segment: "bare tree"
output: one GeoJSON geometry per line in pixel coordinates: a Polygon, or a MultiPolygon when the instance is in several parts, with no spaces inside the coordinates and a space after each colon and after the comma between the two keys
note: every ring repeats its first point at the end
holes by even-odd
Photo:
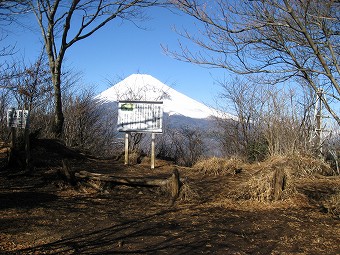
{"type": "MultiPolygon", "coordinates": [[[[10,56],[14,53],[15,45],[12,45],[4,43],[7,37],[9,32],[7,28],[14,20],[15,22],[16,13],[14,10],[19,6],[21,1],[17,0],[18,1],[0,1],[0,40],[1,44],[0,49],[0,57],[10,56]]],[[[7,75],[10,70],[13,67],[8,64],[6,58],[5,60],[0,62],[0,79],[2,80],[8,78],[7,75]]],[[[0,87],[3,87],[2,83],[1,85],[0,83],[0,87]]]]}
{"type": "Polygon", "coordinates": [[[217,119],[217,124],[224,134],[220,139],[223,149],[226,154],[232,154],[245,153],[251,142],[255,139],[254,135],[258,121],[259,113],[264,104],[263,97],[263,88],[259,86],[254,86],[254,82],[236,76],[236,77],[230,80],[219,81],[222,89],[217,99],[217,101],[223,109],[227,112],[232,109],[237,115],[237,120],[221,119],[217,119]],[[220,100],[223,103],[219,103],[220,100]]]}
{"type": "Polygon", "coordinates": [[[185,31],[180,34],[200,47],[201,51],[197,52],[181,43],[182,52],[168,52],[177,59],[203,65],[222,68],[238,74],[264,74],[268,82],[276,83],[297,77],[303,78],[315,93],[321,86],[328,96],[322,100],[326,108],[340,126],[339,112],[332,105],[331,101],[340,102],[340,86],[339,81],[340,73],[339,58],[340,50],[339,31],[340,26],[339,17],[340,5],[339,1],[309,0],[294,1],[290,0],[233,1],[217,0],[213,1],[189,0],[173,0],[172,2],[181,10],[201,22],[203,26],[201,33],[196,33],[185,31]]]}
{"type": "Polygon", "coordinates": [[[94,93],[90,90],[85,90],[78,94],[70,93],[66,96],[64,96],[64,105],[65,119],[64,136],[66,145],[86,151],[96,155],[107,156],[113,154],[113,144],[116,136],[114,119],[115,121],[117,113],[100,106],[94,98],[94,93]]]}
{"type": "Polygon", "coordinates": [[[27,11],[27,9],[17,8],[20,6],[21,8],[24,1],[20,0],[1,0],[0,3],[0,18],[1,24],[7,24],[12,22],[15,21],[16,17],[15,18],[16,14],[21,14],[17,11],[20,9],[22,11],[27,11]]]}
{"type": "Polygon", "coordinates": [[[243,79],[237,77],[231,81],[227,81],[221,82],[222,90],[218,99],[229,109],[233,109],[238,117],[238,121],[225,120],[221,119],[217,121],[218,127],[217,134],[226,155],[235,155],[246,156],[251,160],[259,160],[263,159],[268,155],[285,155],[303,152],[311,152],[313,144],[310,139],[312,134],[313,126],[311,119],[314,108],[315,101],[315,97],[307,91],[299,93],[292,89],[279,89],[275,87],[266,85],[260,85],[249,80],[243,79]]]}
{"type": "Polygon", "coordinates": [[[167,155],[167,156],[171,155],[170,158],[173,158],[176,164],[187,166],[191,166],[195,164],[202,155],[203,157],[204,151],[203,132],[197,128],[193,128],[186,126],[182,126],[178,128],[172,128],[171,130],[167,130],[167,136],[169,136],[168,141],[171,145],[167,144],[167,148],[162,148],[167,155]]]}
{"type": "Polygon", "coordinates": [[[103,0],[87,0],[89,1],[77,0],[68,1],[58,0],[49,1],[41,0],[28,0],[21,3],[25,7],[29,6],[33,12],[40,27],[49,64],[54,91],[55,113],[53,129],[56,136],[62,136],[64,118],[62,106],[62,95],[61,86],[62,64],[67,50],[77,42],[89,37],[114,19],[127,20],[139,20],[145,18],[141,9],[159,4],[160,1],[150,0],[121,0],[117,1],[103,0]]]}
{"type": "Polygon", "coordinates": [[[19,61],[15,61],[7,78],[3,80],[3,84],[4,88],[10,91],[15,98],[17,102],[17,108],[31,110],[40,105],[46,106],[47,101],[51,100],[52,96],[51,97],[53,88],[51,82],[50,75],[46,61],[44,61],[44,57],[42,53],[38,59],[35,63],[28,66],[19,61]]]}
{"type": "Polygon", "coordinates": [[[8,109],[10,105],[11,99],[10,91],[2,88],[0,88],[0,140],[6,140],[8,136],[7,121],[7,109],[8,109]]]}
{"type": "Polygon", "coordinates": [[[270,155],[286,155],[295,154],[299,152],[305,152],[306,147],[301,148],[305,139],[309,140],[310,133],[305,138],[301,129],[303,120],[303,116],[297,106],[298,99],[293,90],[283,90],[271,89],[266,91],[266,96],[262,99],[265,103],[263,111],[259,113],[259,117],[260,123],[258,123],[259,129],[262,130],[262,135],[266,142],[268,153],[270,155]]]}

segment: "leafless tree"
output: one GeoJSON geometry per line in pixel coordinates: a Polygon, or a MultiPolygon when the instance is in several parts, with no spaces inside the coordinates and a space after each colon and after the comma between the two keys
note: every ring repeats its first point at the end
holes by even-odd
{"type": "Polygon", "coordinates": [[[183,126],[178,128],[167,130],[168,142],[170,142],[171,146],[167,148],[163,148],[164,152],[168,155],[173,155],[169,158],[173,158],[176,164],[187,166],[191,166],[196,163],[201,156],[203,156],[204,152],[203,132],[199,129],[183,126]]]}
{"type": "Polygon", "coordinates": [[[64,109],[65,117],[64,138],[67,145],[73,147],[92,153],[92,154],[104,156],[112,155],[114,147],[113,144],[116,136],[115,123],[112,122],[117,118],[114,116],[116,112],[111,111],[102,107],[94,98],[94,93],[90,90],[85,90],[78,94],[70,93],[66,96],[64,96],[64,109]]]}
{"type": "Polygon", "coordinates": [[[156,137],[156,146],[157,158],[165,159],[170,161],[174,161],[175,159],[175,147],[174,142],[172,138],[172,129],[168,127],[169,126],[163,123],[163,134],[161,135],[156,137]]]}
{"type": "Polygon", "coordinates": [[[259,86],[254,86],[253,82],[236,76],[234,79],[221,81],[219,83],[222,89],[218,96],[217,101],[221,108],[227,112],[231,110],[235,112],[238,120],[221,119],[217,119],[216,123],[223,131],[223,135],[220,140],[222,144],[223,150],[226,154],[232,154],[245,153],[251,142],[255,140],[255,135],[257,128],[256,126],[258,122],[259,113],[262,109],[264,103],[263,98],[263,88],[259,86]]]}
{"type": "Polygon", "coordinates": [[[233,109],[238,117],[238,121],[222,120],[217,121],[219,129],[223,131],[218,136],[226,155],[235,155],[246,156],[251,160],[259,160],[264,158],[268,155],[282,155],[311,152],[312,144],[310,140],[312,133],[312,113],[314,109],[315,97],[311,94],[307,92],[299,93],[292,89],[279,89],[272,86],[264,85],[260,85],[249,80],[237,78],[231,81],[221,82],[222,90],[218,99],[229,109],[233,109]]]}
{"type": "MultiPolygon", "coordinates": [[[[46,61],[45,56],[42,52],[34,64],[26,65],[23,60],[15,60],[10,64],[11,68],[6,70],[6,75],[2,78],[1,88],[6,94],[10,95],[11,101],[11,106],[20,109],[25,109],[30,111],[30,130],[34,132],[38,130],[41,136],[47,138],[53,137],[50,127],[52,123],[54,106],[53,101],[53,87],[50,74],[48,62],[46,61]]],[[[62,93],[67,94],[70,89],[76,84],[79,79],[79,74],[74,72],[71,70],[65,70],[62,76],[63,80],[62,93]]]]}
{"type": "MultiPolygon", "coordinates": [[[[16,13],[15,9],[19,6],[21,1],[17,0],[18,1],[0,1],[0,40],[1,44],[0,49],[0,58],[4,57],[8,57],[14,53],[15,45],[6,44],[5,39],[6,41],[7,35],[8,37],[9,30],[7,29],[9,25],[16,20],[16,17],[18,13],[16,13]]],[[[0,61],[0,81],[8,77],[6,76],[12,67],[11,67],[7,61],[7,59],[3,60],[5,61],[0,61]]],[[[0,83],[0,87],[3,87],[2,83],[1,85],[0,83]]]]}
{"type": "Polygon", "coordinates": [[[1,88],[0,89],[0,140],[5,141],[8,137],[7,118],[7,110],[10,106],[10,103],[12,99],[9,91],[5,89],[1,88]]]}
{"type": "Polygon", "coordinates": [[[0,1],[0,18],[1,24],[8,24],[16,20],[16,15],[21,14],[27,11],[27,9],[23,8],[22,9],[23,5],[22,4],[26,1],[18,0],[4,0],[0,1]],[[21,12],[18,11],[21,10],[21,12]]]}
{"type": "Polygon", "coordinates": [[[54,105],[55,109],[54,128],[54,132],[57,137],[62,135],[64,119],[62,104],[61,78],[62,72],[62,64],[67,50],[76,43],[90,36],[113,20],[127,20],[136,21],[144,18],[143,9],[144,8],[156,5],[161,1],[149,0],[121,0],[117,1],[103,0],[73,0],[69,1],[63,0],[55,0],[51,1],[39,0],[29,0],[25,1],[21,1],[23,8],[29,6],[34,14],[40,27],[46,52],[48,58],[52,82],[54,89],[54,105]]]}
{"type": "Polygon", "coordinates": [[[52,96],[53,88],[51,82],[50,75],[47,64],[44,60],[43,54],[41,54],[36,62],[27,67],[23,62],[17,61],[12,65],[11,72],[8,74],[6,79],[3,79],[3,85],[5,89],[9,90],[16,99],[18,108],[23,109],[31,110],[42,105],[46,106],[47,101],[51,100],[52,96]]]}
{"type": "MultiPolygon", "coordinates": [[[[11,66],[11,68],[6,70],[6,74],[2,80],[2,87],[3,95],[1,103],[3,107],[2,112],[6,112],[10,106],[22,110],[29,110],[32,116],[34,116],[33,111],[37,107],[46,106],[51,94],[52,90],[48,69],[46,64],[43,60],[43,55],[41,55],[39,59],[33,64],[29,66],[25,66],[22,61],[16,61],[11,66]],[[6,105],[6,99],[11,99],[6,105]]],[[[25,165],[28,171],[31,169],[30,141],[29,137],[31,129],[29,123],[33,122],[31,117],[30,117],[24,128],[10,128],[11,136],[11,143],[12,145],[9,158],[9,163],[10,165],[21,160],[17,150],[25,149],[25,165]]]]}
{"type": "Polygon", "coordinates": [[[339,35],[340,27],[339,17],[340,9],[339,1],[332,0],[328,1],[320,0],[301,0],[297,1],[289,0],[233,1],[217,0],[213,1],[195,0],[173,0],[172,2],[180,9],[203,24],[201,34],[187,31],[181,32],[181,35],[200,47],[198,52],[186,45],[180,44],[182,50],[178,52],[172,52],[166,49],[171,55],[180,60],[213,67],[219,67],[238,74],[264,74],[267,82],[276,83],[299,77],[305,80],[315,93],[321,87],[325,91],[327,96],[322,100],[327,110],[340,126],[339,112],[332,102],[340,103],[340,87],[339,83],[340,71],[339,61],[340,47],[339,35]]]}
{"type": "Polygon", "coordinates": [[[309,133],[306,138],[302,135],[303,133],[301,129],[303,116],[297,106],[297,99],[293,90],[282,90],[272,89],[266,91],[266,95],[264,99],[265,103],[263,111],[260,114],[260,123],[257,124],[262,132],[264,140],[265,139],[269,155],[289,155],[304,151],[305,148],[301,148],[301,144],[305,144],[305,140],[309,138],[309,133]]]}

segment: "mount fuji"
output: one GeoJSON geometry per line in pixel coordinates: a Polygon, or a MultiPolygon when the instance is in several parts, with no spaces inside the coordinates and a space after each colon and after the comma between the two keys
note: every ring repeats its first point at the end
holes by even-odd
{"type": "Polygon", "coordinates": [[[208,119],[212,117],[215,117],[227,119],[236,119],[236,117],[230,114],[219,111],[209,107],[175,90],[155,78],[150,75],[144,74],[132,74],[112,87],[102,92],[94,98],[104,104],[117,102],[123,100],[155,101],[163,101],[163,111],[170,117],[184,117],[181,119],[194,119],[199,120],[208,119]]]}

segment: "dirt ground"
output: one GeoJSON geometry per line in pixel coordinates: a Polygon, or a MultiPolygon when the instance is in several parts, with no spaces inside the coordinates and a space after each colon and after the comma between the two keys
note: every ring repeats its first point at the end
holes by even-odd
{"type": "MultiPolygon", "coordinates": [[[[61,167],[61,161],[63,157],[68,159],[74,171],[86,170],[91,172],[108,173],[117,176],[132,176],[136,177],[155,176],[159,178],[168,178],[175,166],[165,161],[157,160],[155,169],[151,170],[148,162],[127,167],[119,161],[90,158],[79,155],[72,151],[64,152],[46,146],[35,153],[35,169],[30,174],[14,169],[10,170],[3,167],[0,171],[0,254],[237,254],[241,255],[246,254],[340,254],[340,220],[332,215],[325,212],[317,201],[324,189],[316,189],[313,180],[300,183],[305,193],[291,200],[268,203],[261,203],[253,201],[236,201],[227,197],[229,193],[248,177],[248,173],[218,175],[203,175],[190,168],[176,167],[185,183],[182,194],[171,207],[170,198],[166,191],[160,188],[142,187],[132,187],[121,185],[113,186],[100,192],[83,185],[71,186],[62,181],[58,173],[61,167]]],[[[2,153],[1,165],[5,164],[5,153],[2,153]]],[[[323,181],[323,188],[334,184],[323,181]]]]}

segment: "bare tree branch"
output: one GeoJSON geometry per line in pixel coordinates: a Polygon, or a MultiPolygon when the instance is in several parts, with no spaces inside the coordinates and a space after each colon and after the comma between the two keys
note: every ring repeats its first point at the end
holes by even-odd
{"type": "MultiPolygon", "coordinates": [[[[339,65],[340,49],[339,31],[340,27],[340,5],[338,1],[307,0],[294,1],[284,0],[234,1],[173,0],[172,3],[185,13],[200,21],[204,28],[198,33],[185,31],[179,34],[193,43],[199,50],[180,43],[180,51],[173,51],[163,45],[163,49],[171,56],[179,60],[211,67],[223,68],[237,74],[264,74],[268,83],[276,83],[299,77],[303,77],[315,92],[321,87],[330,95],[333,100],[339,101],[340,93],[340,69],[339,65]]],[[[325,106],[340,125],[339,113],[328,104],[325,106]]]]}
{"type": "Polygon", "coordinates": [[[149,0],[119,0],[115,1],[107,0],[54,0],[50,1],[42,0],[28,0],[26,1],[21,1],[21,7],[26,8],[29,6],[36,18],[41,30],[45,48],[49,63],[52,81],[54,88],[55,117],[54,131],[57,137],[62,135],[64,119],[62,107],[61,92],[61,69],[65,54],[69,48],[79,41],[89,37],[114,19],[129,20],[141,20],[143,16],[143,8],[162,5],[163,1],[149,0]]]}

